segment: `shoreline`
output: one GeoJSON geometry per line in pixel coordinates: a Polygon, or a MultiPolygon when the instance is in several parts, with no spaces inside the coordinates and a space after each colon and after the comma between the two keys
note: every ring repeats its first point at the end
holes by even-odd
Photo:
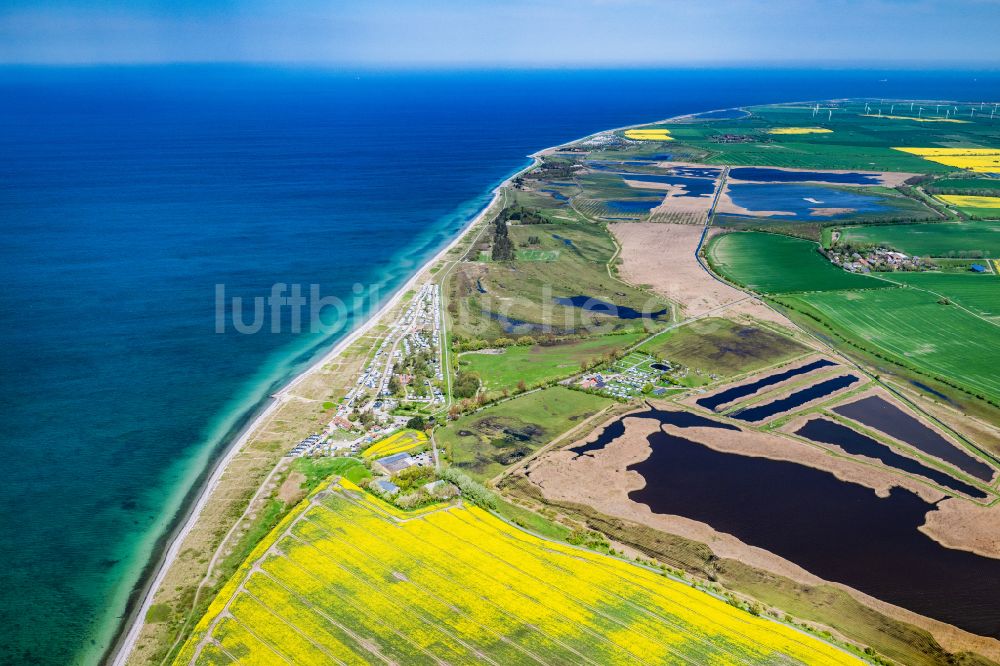
{"type": "Polygon", "coordinates": [[[139,579],[128,595],[125,609],[108,645],[101,653],[99,663],[125,666],[133,651],[156,592],[176,558],[184,539],[196,524],[201,512],[231,461],[243,448],[251,436],[280,405],[291,389],[340,354],[384,317],[414,283],[463,239],[472,227],[476,225],[497,201],[503,188],[520,175],[535,167],[546,154],[597,136],[637,127],[683,119],[701,113],[708,113],[743,107],[728,107],[724,109],[692,112],[659,119],[603,129],[541,149],[527,155],[530,162],[503,178],[492,190],[491,198],[455,235],[450,242],[424,263],[373,313],[325,353],[291,378],[260,405],[246,414],[247,421],[235,431],[229,443],[219,449],[224,452],[206,467],[203,481],[195,485],[184,498],[177,515],[181,517],[157,539],[153,547],[154,555],[143,567],[139,579]]]}
{"type": "MultiPolygon", "coordinates": [[[[125,612],[99,663],[124,666],[132,653],[155,595],[179,553],[185,537],[192,531],[211,495],[231,462],[245,446],[251,437],[284,402],[293,388],[341,354],[379,322],[429,270],[463,240],[472,227],[479,223],[501,198],[503,189],[516,177],[536,166],[542,154],[559,146],[555,146],[527,155],[531,162],[502,179],[491,191],[491,197],[476,214],[471,217],[445,246],[417,268],[409,278],[395,289],[390,297],[363,321],[359,323],[327,352],[320,355],[268,397],[264,403],[247,414],[247,421],[237,429],[230,442],[220,449],[225,452],[211,463],[204,480],[192,488],[178,513],[182,517],[158,539],[153,549],[159,553],[147,563],[139,580],[129,595],[125,612]]],[[[593,134],[566,143],[583,140],[593,134]]]]}

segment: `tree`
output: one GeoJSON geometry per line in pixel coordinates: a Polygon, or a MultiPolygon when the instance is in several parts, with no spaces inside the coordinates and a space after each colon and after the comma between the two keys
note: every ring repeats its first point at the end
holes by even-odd
{"type": "Polygon", "coordinates": [[[491,257],[495,261],[512,261],[515,257],[515,249],[508,235],[508,230],[506,221],[503,215],[499,215],[496,219],[491,257]]]}
{"type": "Polygon", "coordinates": [[[479,389],[480,381],[478,374],[470,372],[459,372],[452,387],[452,393],[455,398],[471,398],[475,396],[479,389]]]}
{"type": "Polygon", "coordinates": [[[408,420],[406,427],[411,429],[418,430],[424,430],[426,427],[426,423],[424,417],[420,415],[416,415],[408,420]]]}
{"type": "Polygon", "coordinates": [[[521,393],[525,392],[527,389],[524,379],[520,379],[517,384],[517,391],[521,393]]]}

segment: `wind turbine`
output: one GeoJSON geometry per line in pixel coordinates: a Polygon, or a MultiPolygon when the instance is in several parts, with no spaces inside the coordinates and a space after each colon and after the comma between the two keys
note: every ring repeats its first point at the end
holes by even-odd
{"type": "Polygon", "coordinates": [[[894,111],[894,104],[892,104],[890,108],[890,115],[892,115],[894,111]]]}
{"type": "Polygon", "coordinates": [[[828,110],[828,121],[832,120],[832,108],[828,110]]]}
{"type": "Polygon", "coordinates": [[[910,111],[912,112],[914,105],[913,101],[912,103],[911,101],[910,107],[910,111]]]}
{"type": "Polygon", "coordinates": [[[922,116],[923,107],[919,107],[918,116],[918,118],[921,118],[922,116]]]}

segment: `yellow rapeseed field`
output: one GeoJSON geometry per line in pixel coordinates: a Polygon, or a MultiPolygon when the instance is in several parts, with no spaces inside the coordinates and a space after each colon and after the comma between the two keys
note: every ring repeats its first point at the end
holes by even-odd
{"type": "Polygon", "coordinates": [[[833,131],[827,128],[813,127],[781,127],[769,130],[768,133],[774,135],[790,135],[809,134],[830,133],[833,131]]]}
{"type": "Polygon", "coordinates": [[[410,450],[424,444],[428,441],[427,435],[423,431],[409,430],[402,430],[391,435],[373,444],[363,452],[363,457],[368,458],[373,458],[382,457],[410,450]]]}
{"type": "Polygon", "coordinates": [[[931,148],[909,147],[895,147],[896,150],[920,156],[927,160],[953,167],[979,172],[1000,172],[1000,149],[976,148],[931,148]]]}
{"type": "Polygon", "coordinates": [[[666,129],[631,129],[624,132],[624,136],[631,139],[640,140],[669,141],[674,139],[670,134],[670,130],[666,129]]]}
{"type": "Polygon", "coordinates": [[[989,208],[1000,209],[1000,197],[990,196],[954,195],[937,195],[937,198],[945,202],[959,207],[976,208],[989,208]]]}
{"type": "Polygon", "coordinates": [[[213,603],[174,663],[179,664],[328,664],[399,663],[403,664],[474,663],[501,665],[528,663],[590,665],[656,663],[731,664],[852,664],[860,662],[843,651],[779,623],[754,616],[684,584],[624,561],[533,536],[478,508],[454,506],[414,515],[379,507],[380,501],[365,497],[352,483],[336,483],[311,495],[265,539],[213,603]]]}

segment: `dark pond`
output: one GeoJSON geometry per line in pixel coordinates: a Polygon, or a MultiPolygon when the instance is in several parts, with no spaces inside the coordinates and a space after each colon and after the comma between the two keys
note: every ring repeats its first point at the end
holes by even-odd
{"type": "Polygon", "coordinates": [[[655,319],[669,313],[669,308],[646,313],[641,312],[626,306],[620,306],[587,296],[580,295],[571,297],[558,297],[554,299],[557,304],[580,308],[590,313],[611,315],[621,319],[655,319]]]}
{"type": "Polygon", "coordinates": [[[979,479],[990,481],[993,477],[993,468],[954,445],[939,434],[916,419],[878,396],[871,396],[856,402],[834,408],[836,413],[871,427],[944,461],[979,479]]]}
{"type": "Polygon", "coordinates": [[[658,206],[663,200],[661,197],[656,199],[639,199],[615,200],[605,201],[604,205],[609,209],[616,212],[629,213],[647,213],[654,207],[658,206]]]}
{"type": "Polygon", "coordinates": [[[846,387],[858,381],[858,377],[851,375],[844,375],[819,382],[808,387],[798,390],[783,398],[764,404],[735,411],[730,416],[743,421],[756,422],[793,409],[806,403],[829,394],[846,387]]]}
{"type": "Polygon", "coordinates": [[[792,377],[807,373],[819,368],[836,365],[827,359],[821,359],[806,365],[766,376],[754,382],[730,388],[714,395],[696,400],[697,404],[705,408],[715,411],[717,407],[754,393],[761,388],[777,384],[792,377]]]}
{"type": "Polygon", "coordinates": [[[556,190],[552,189],[542,189],[541,192],[551,195],[555,199],[559,201],[569,201],[568,197],[556,190]]]}
{"type": "Polygon", "coordinates": [[[498,313],[490,311],[483,311],[488,317],[500,323],[501,327],[505,333],[511,334],[522,335],[538,332],[549,333],[554,333],[558,332],[567,333],[572,332],[572,330],[557,329],[550,325],[546,324],[538,324],[517,319],[498,313]]]}
{"type": "MultiPolygon", "coordinates": [[[[740,430],[736,426],[711,419],[685,411],[672,411],[652,408],[645,411],[629,415],[628,418],[635,418],[650,419],[658,421],[662,424],[668,424],[683,428],[692,427],[712,427],[729,430],[740,430]]],[[[582,444],[567,450],[577,453],[576,457],[602,449],[607,445],[623,435],[625,428],[623,417],[606,426],[593,442],[582,444]]]]}
{"type": "Polygon", "coordinates": [[[481,280],[482,279],[477,278],[476,282],[476,286],[479,293],[487,293],[487,291],[483,286],[481,280]]]}
{"type": "Polygon", "coordinates": [[[947,402],[952,403],[952,401],[949,397],[942,393],[918,381],[910,380],[911,385],[919,389],[937,397],[942,399],[947,402]]]}
{"type": "Polygon", "coordinates": [[[971,485],[958,480],[939,470],[925,465],[918,461],[899,454],[890,447],[880,442],[843,425],[823,418],[813,418],[795,432],[800,436],[818,442],[836,445],[849,454],[866,456],[880,460],[885,464],[905,472],[920,475],[943,486],[977,499],[987,498],[987,493],[971,485]]]}
{"type": "Polygon", "coordinates": [[[835,173],[800,171],[789,171],[760,167],[735,167],[730,170],[730,178],[747,181],[778,182],[822,182],[836,184],[867,184],[878,185],[881,181],[878,175],[861,173],[835,173]]]}
{"type": "Polygon", "coordinates": [[[660,371],[664,372],[670,370],[669,366],[662,363],[653,363],[649,365],[651,369],[660,371]]]}
{"type": "Polygon", "coordinates": [[[718,452],[700,444],[659,431],[649,436],[652,452],[648,459],[628,467],[645,477],[646,487],[629,493],[630,499],[647,505],[654,513],[678,515],[707,523],[715,529],[782,556],[823,578],[851,586],[875,597],[981,635],[1000,637],[1000,561],[941,546],[918,530],[933,506],[907,490],[894,488],[886,499],[863,486],[839,481],[834,475],[794,463],[718,452]]]}
{"type": "Polygon", "coordinates": [[[684,176],[633,174],[622,174],[623,179],[640,182],[657,183],[677,186],[686,188],[683,196],[693,197],[711,196],[715,188],[715,181],[707,178],[688,177],[684,176]]]}
{"type": "Polygon", "coordinates": [[[565,238],[555,234],[551,234],[553,238],[562,242],[567,246],[572,247],[574,246],[572,239],[565,238]]]}

